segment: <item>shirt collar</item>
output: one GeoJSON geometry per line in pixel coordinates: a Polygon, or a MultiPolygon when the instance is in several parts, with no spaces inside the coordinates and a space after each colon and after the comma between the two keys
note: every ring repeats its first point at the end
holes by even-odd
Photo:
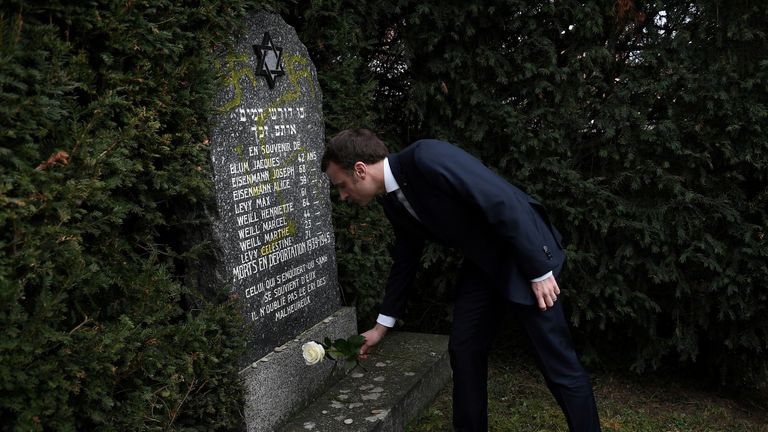
{"type": "Polygon", "coordinates": [[[386,192],[389,193],[394,191],[401,188],[400,187],[395,178],[391,170],[389,162],[388,157],[384,159],[384,179],[386,192]]]}

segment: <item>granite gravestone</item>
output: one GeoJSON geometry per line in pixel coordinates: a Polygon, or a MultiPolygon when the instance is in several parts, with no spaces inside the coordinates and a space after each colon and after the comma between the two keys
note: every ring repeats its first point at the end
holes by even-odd
{"type": "Polygon", "coordinates": [[[322,113],[322,98],[314,67],[294,30],[277,15],[260,13],[249,18],[242,35],[235,36],[231,49],[219,56],[224,82],[215,102],[218,109],[214,116],[210,139],[218,217],[213,228],[219,251],[217,271],[230,284],[232,293],[241,300],[247,323],[247,352],[243,358],[241,375],[246,388],[245,416],[249,431],[273,430],[294,411],[302,407],[331,377],[331,363],[310,368],[303,363],[300,346],[305,341],[348,336],[356,332],[354,310],[341,307],[337,281],[328,180],[319,168],[325,140],[322,113]]]}
{"type": "Polygon", "coordinates": [[[220,111],[210,137],[219,219],[216,231],[223,256],[223,266],[231,278],[232,291],[244,301],[246,320],[251,322],[247,358],[259,358],[336,310],[340,305],[336,276],[333,233],[330,221],[330,205],[327,180],[319,167],[324,145],[321,93],[305,47],[301,45],[293,29],[280,22],[278,16],[264,14],[254,18],[248,34],[237,41],[234,54],[226,55],[226,86],[217,100],[220,111]]]}

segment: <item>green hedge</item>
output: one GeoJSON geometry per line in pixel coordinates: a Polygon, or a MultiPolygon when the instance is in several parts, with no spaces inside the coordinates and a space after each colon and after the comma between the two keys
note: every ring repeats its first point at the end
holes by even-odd
{"type": "MultiPolygon", "coordinates": [[[[382,132],[395,149],[421,137],[438,137],[461,145],[547,205],[557,226],[569,236],[569,265],[562,282],[573,322],[588,360],[627,365],[638,371],[667,366],[697,371],[735,387],[765,388],[768,384],[768,293],[763,286],[768,274],[768,139],[768,60],[768,6],[758,2],[563,1],[490,0],[469,2],[419,1],[312,1],[315,15],[304,24],[302,38],[314,48],[322,78],[331,82],[345,64],[340,59],[356,56],[363,59],[353,73],[377,83],[373,91],[358,93],[361,106],[371,98],[375,115],[366,125],[382,132]],[[355,38],[339,39],[334,22],[354,29],[355,38]]],[[[379,255],[387,252],[379,239],[351,238],[347,228],[377,216],[376,208],[353,213],[340,206],[337,215],[340,272],[349,296],[368,308],[387,271],[379,255]],[[358,264],[358,250],[366,250],[376,260],[358,264]],[[361,268],[382,270],[376,277],[361,268]]],[[[432,250],[416,301],[423,301],[410,319],[423,314],[435,292],[445,292],[446,279],[455,274],[456,261],[443,251],[432,250]]],[[[329,132],[358,123],[358,116],[329,125],[329,132]]],[[[337,100],[326,94],[326,111],[333,110],[337,100]]]]}
{"type": "Polygon", "coordinates": [[[207,230],[204,208],[211,203],[212,184],[206,136],[210,96],[216,87],[211,49],[236,27],[244,8],[242,2],[225,2],[105,1],[4,1],[0,13],[0,280],[0,422],[2,430],[233,430],[242,425],[242,392],[236,372],[243,345],[241,317],[224,293],[202,295],[184,277],[187,267],[210,256],[210,247],[187,240],[185,233],[207,230]]]}

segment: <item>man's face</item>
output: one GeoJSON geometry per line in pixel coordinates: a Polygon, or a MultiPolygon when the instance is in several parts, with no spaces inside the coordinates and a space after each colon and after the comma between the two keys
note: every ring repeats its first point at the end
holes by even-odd
{"type": "Polygon", "coordinates": [[[333,162],[330,162],[326,172],[332,184],[339,190],[340,196],[343,201],[349,200],[363,206],[369,203],[376,195],[375,186],[365,171],[365,164],[358,162],[353,173],[343,169],[333,162]]]}

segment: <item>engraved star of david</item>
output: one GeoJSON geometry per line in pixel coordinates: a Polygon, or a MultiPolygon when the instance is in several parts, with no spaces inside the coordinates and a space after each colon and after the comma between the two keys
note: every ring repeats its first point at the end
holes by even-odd
{"type": "Polygon", "coordinates": [[[269,32],[265,32],[261,45],[253,45],[254,50],[258,60],[256,71],[256,75],[265,76],[270,89],[274,88],[276,77],[285,75],[284,69],[282,63],[282,54],[283,48],[275,47],[270,36],[269,32]]]}

